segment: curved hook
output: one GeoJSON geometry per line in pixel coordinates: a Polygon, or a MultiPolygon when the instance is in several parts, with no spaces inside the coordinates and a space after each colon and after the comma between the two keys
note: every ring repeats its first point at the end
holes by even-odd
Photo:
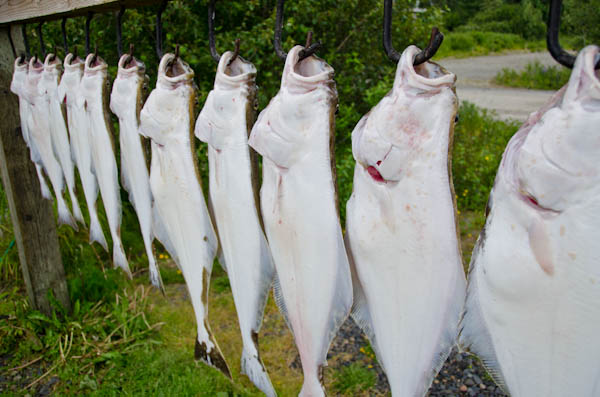
{"type": "Polygon", "coordinates": [[[67,19],[65,16],[62,20],[61,24],[61,28],[63,44],[65,55],[69,53],[67,41],[66,26],[67,19]]]}
{"type": "Polygon", "coordinates": [[[561,48],[559,41],[560,14],[561,12],[562,0],[551,0],[548,17],[547,30],[547,49],[555,60],[562,65],[572,69],[575,62],[575,56],[571,55],[561,48]]]}
{"type": "Polygon", "coordinates": [[[156,53],[160,61],[163,55],[163,47],[162,18],[162,14],[166,8],[168,0],[164,0],[161,4],[157,12],[156,21],[156,53]]]}
{"type": "MultiPolygon", "coordinates": [[[[278,0],[277,4],[276,15],[276,19],[274,35],[274,46],[277,56],[281,59],[285,61],[287,57],[287,53],[282,49],[282,43],[281,39],[283,27],[284,0],[278,0]]],[[[310,45],[310,41],[312,41],[312,33],[310,30],[307,35],[307,44],[305,48],[299,53],[299,62],[312,55],[321,47],[321,43],[317,42],[310,45]]]]}
{"type": "Polygon", "coordinates": [[[26,25],[24,22],[21,26],[22,33],[24,44],[25,50],[25,54],[26,58],[29,58],[30,56],[30,52],[29,43],[27,38],[26,25]]]}
{"type": "Polygon", "coordinates": [[[123,17],[125,11],[125,7],[121,6],[119,11],[117,14],[116,34],[117,38],[117,49],[119,58],[123,55],[122,49],[122,15],[123,17]]]}
{"type": "MultiPolygon", "coordinates": [[[[393,47],[391,40],[392,11],[393,5],[392,0],[384,0],[383,40],[384,49],[389,59],[396,63],[400,60],[400,55],[393,47]]],[[[444,37],[437,27],[433,27],[432,30],[429,43],[426,48],[417,55],[413,63],[414,66],[424,63],[433,57],[443,42],[444,37]]]]}
{"type": "Polygon", "coordinates": [[[213,59],[218,63],[220,59],[220,54],[217,52],[215,44],[214,26],[215,12],[215,0],[210,0],[208,7],[208,16],[209,42],[210,52],[213,59]]]}
{"type": "MultiPolygon", "coordinates": [[[[12,39],[11,28],[10,24],[7,28],[7,30],[9,41],[14,58],[17,58],[17,55],[13,40],[12,39]]],[[[22,61],[18,62],[21,63],[21,62],[22,61]]]]}
{"type": "Polygon", "coordinates": [[[45,59],[46,55],[45,46],[43,41],[42,28],[43,22],[40,22],[37,26],[36,30],[39,38],[40,49],[40,53],[42,58],[45,59]]]}
{"type": "Polygon", "coordinates": [[[85,28],[85,49],[86,57],[90,52],[90,33],[89,35],[91,21],[93,17],[93,12],[89,12],[86,19],[85,28]]]}

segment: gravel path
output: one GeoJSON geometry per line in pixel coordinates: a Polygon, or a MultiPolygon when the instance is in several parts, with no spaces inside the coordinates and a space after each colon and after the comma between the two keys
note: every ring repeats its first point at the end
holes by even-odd
{"type": "Polygon", "coordinates": [[[547,52],[533,53],[518,52],[504,55],[495,55],[465,58],[461,59],[445,58],[438,62],[443,66],[457,75],[457,93],[459,100],[472,102],[478,106],[494,110],[501,120],[513,119],[524,122],[530,113],[537,110],[545,104],[555,91],[532,90],[502,87],[491,84],[491,80],[504,68],[511,68],[517,70],[523,70],[527,64],[537,61],[544,65],[552,66],[557,64],[547,52]]]}

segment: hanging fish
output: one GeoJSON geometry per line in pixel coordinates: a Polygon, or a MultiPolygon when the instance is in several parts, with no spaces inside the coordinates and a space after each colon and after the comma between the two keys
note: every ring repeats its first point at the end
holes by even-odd
{"type": "Polygon", "coordinates": [[[238,56],[229,64],[234,52],[226,52],[220,58],[214,85],[196,122],[195,135],[202,141],[208,143],[210,198],[223,254],[239,320],[243,344],[241,371],[249,377],[256,386],[268,396],[276,395],[268,375],[260,358],[257,341],[266,303],[273,279],[274,269],[268,245],[263,232],[258,206],[258,166],[256,154],[248,147],[248,136],[255,119],[256,87],[255,83],[256,67],[238,56]]]}
{"type": "Polygon", "coordinates": [[[109,83],[107,79],[107,65],[100,57],[90,53],[85,60],[84,74],[81,80],[80,89],[79,105],[85,109],[91,147],[92,169],[97,179],[113,242],[113,264],[123,269],[130,278],[131,273],[121,240],[120,230],[122,217],[120,193],[117,164],[115,158],[113,136],[108,108],[109,83]]]}
{"type": "Polygon", "coordinates": [[[495,381],[514,397],[599,396],[600,390],[600,273],[597,237],[600,232],[600,184],[598,127],[600,123],[600,82],[595,65],[600,56],[600,47],[588,46],[579,52],[568,84],[559,91],[544,108],[533,114],[509,142],[503,156],[488,203],[488,216],[472,256],[465,312],[461,322],[460,343],[479,356],[495,381]]]}
{"type": "Polygon", "coordinates": [[[218,247],[218,243],[203,195],[196,162],[192,130],[193,124],[193,109],[195,101],[195,89],[193,85],[193,71],[187,64],[173,54],[168,53],[163,56],[159,65],[156,88],[150,94],[140,113],[140,133],[151,139],[152,154],[151,158],[150,185],[154,199],[153,228],[155,237],[164,245],[176,262],[184,276],[195,313],[197,325],[197,335],[195,357],[218,369],[231,378],[229,369],[208,324],[208,292],[213,261],[218,247]]]}
{"type": "Polygon", "coordinates": [[[52,200],[52,196],[43,174],[43,168],[40,155],[35,146],[30,138],[30,134],[28,129],[27,120],[31,111],[30,106],[25,97],[24,91],[28,72],[28,64],[23,57],[18,57],[14,63],[14,71],[10,87],[11,91],[19,97],[19,109],[21,130],[24,140],[30,151],[30,158],[34,163],[40,184],[41,194],[45,199],[52,200]]]}
{"type": "Polygon", "coordinates": [[[39,86],[46,101],[49,111],[49,117],[50,132],[55,156],[59,162],[66,182],[73,209],[73,213],[76,220],[81,223],[85,224],[75,191],[75,182],[74,167],[69,140],[62,101],[59,101],[58,92],[58,86],[62,71],[60,59],[55,55],[50,53],[46,57],[44,64],[44,68],[39,86]]]}
{"type": "Polygon", "coordinates": [[[333,77],[334,71],[326,62],[314,55],[299,62],[299,53],[304,47],[296,45],[287,55],[280,91],[260,115],[252,130],[249,144],[263,156],[263,182],[261,190],[261,204],[264,223],[278,278],[275,284],[276,300],[294,335],[303,367],[304,381],[300,396],[323,396],[322,371],[331,341],[348,315],[352,302],[352,287],[349,267],[338,214],[333,151],[334,133],[334,115],[337,103],[337,94],[333,77]]]}
{"type": "Polygon", "coordinates": [[[32,159],[37,164],[43,167],[51,182],[56,198],[59,223],[66,224],[77,230],[76,223],[71,214],[62,195],[64,184],[63,173],[60,164],[55,156],[50,129],[50,110],[45,96],[40,86],[44,65],[35,57],[30,60],[27,77],[24,85],[23,95],[29,104],[29,113],[27,116],[27,130],[29,137],[32,159]]]}
{"type": "Polygon", "coordinates": [[[346,234],[353,270],[354,303],[352,316],[369,338],[379,361],[387,374],[393,396],[425,396],[432,381],[455,344],[458,323],[464,300],[466,283],[457,233],[455,200],[451,174],[451,145],[458,102],[454,90],[455,76],[434,63],[428,62],[413,67],[414,59],[421,50],[411,45],[403,53],[398,65],[393,89],[357,125],[352,134],[353,153],[356,163],[352,195],[347,204],[347,223],[346,234]]]}
{"type": "Polygon", "coordinates": [[[58,101],[66,103],[68,128],[69,128],[72,157],[78,169],[90,217],[90,242],[97,242],[108,252],[108,246],[98,218],[96,203],[98,192],[98,186],[96,178],[92,171],[91,138],[86,114],[81,97],[80,86],[84,71],[84,61],[70,53],[65,56],[64,65],[64,71],[58,87],[58,101]]]}
{"type": "Polygon", "coordinates": [[[121,161],[121,179],[123,186],[129,193],[129,198],[137,213],[149,263],[151,284],[164,291],[161,277],[152,248],[152,195],[150,189],[148,168],[139,131],[139,114],[142,108],[143,88],[147,81],[144,63],[125,53],[119,60],[117,77],[114,82],[110,100],[110,107],[113,113],[118,116],[120,129],[119,134],[121,161]]]}

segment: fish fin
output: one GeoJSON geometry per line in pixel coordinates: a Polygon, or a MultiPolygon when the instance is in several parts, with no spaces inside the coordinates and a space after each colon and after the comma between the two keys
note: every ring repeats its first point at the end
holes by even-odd
{"type": "Polygon", "coordinates": [[[212,336],[209,336],[210,341],[204,341],[200,342],[196,337],[194,356],[196,360],[200,360],[209,365],[221,371],[226,376],[231,379],[232,379],[231,373],[225,359],[216,342],[212,336]],[[207,348],[212,344],[213,348],[207,348]]]}
{"type": "Polygon", "coordinates": [[[92,214],[90,211],[90,218],[89,239],[90,243],[96,242],[100,244],[104,249],[104,250],[108,252],[108,245],[104,234],[99,221],[96,214],[92,214]]]}
{"type": "Polygon", "coordinates": [[[459,324],[458,346],[460,350],[477,355],[488,373],[502,390],[508,394],[508,389],[497,358],[491,336],[482,313],[478,298],[478,289],[476,272],[474,270],[476,261],[480,247],[482,235],[484,235],[485,228],[480,235],[479,239],[475,247],[471,261],[469,273],[469,281],[464,309],[459,324]]]}
{"type": "Polygon", "coordinates": [[[164,247],[167,251],[171,257],[177,264],[179,263],[176,251],[174,246],[170,239],[169,235],[163,223],[159,213],[156,206],[153,206],[152,211],[152,227],[153,233],[155,237],[164,247]]]}
{"type": "Polygon", "coordinates": [[[113,262],[115,267],[120,267],[127,275],[131,280],[132,274],[125,254],[121,242],[117,240],[113,244],[113,262]]]}
{"type": "MultiPolygon", "coordinates": [[[[359,328],[363,331],[368,338],[374,350],[377,350],[376,345],[377,347],[374,331],[372,327],[372,321],[370,311],[368,307],[365,295],[359,280],[354,275],[355,271],[352,271],[353,291],[353,302],[350,315],[359,328]]],[[[376,353],[378,357],[380,355],[376,353]]]]}
{"type": "Polygon", "coordinates": [[[273,285],[273,293],[275,302],[293,336],[293,330],[290,323],[288,311],[286,307],[279,278],[277,273],[275,270],[274,274],[273,285]]]}
{"type": "Polygon", "coordinates": [[[258,389],[262,391],[266,396],[271,397],[277,396],[267,372],[259,356],[251,353],[244,349],[243,348],[241,362],[241,373],[247,375],[248,377],[258,389]]]}

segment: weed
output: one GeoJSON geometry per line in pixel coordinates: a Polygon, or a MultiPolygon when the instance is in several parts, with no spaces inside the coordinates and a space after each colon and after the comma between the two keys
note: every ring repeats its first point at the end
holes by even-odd
{"type": "Polygon", "coordinates": [[[374,386],[376,381],[376,376],[375,372],[366,368],[362,365],[358,363],[353,363],[336,372],[334,376],[333,390],[337,393],[342,394],[354,394],[354,393],[366,390],[374,386]]]}
{"type": "Polygon", "coordinates": [[[560,66],[545,66],[537,61],[528,64],[523,72],[518,72],[512,69],[505,68],[495,76],[493,82],[500,85],[515,87],[519,87],[531,89],[550,90],[558,90],[568,82],[571,73],[570,69],[560,66]]]}

